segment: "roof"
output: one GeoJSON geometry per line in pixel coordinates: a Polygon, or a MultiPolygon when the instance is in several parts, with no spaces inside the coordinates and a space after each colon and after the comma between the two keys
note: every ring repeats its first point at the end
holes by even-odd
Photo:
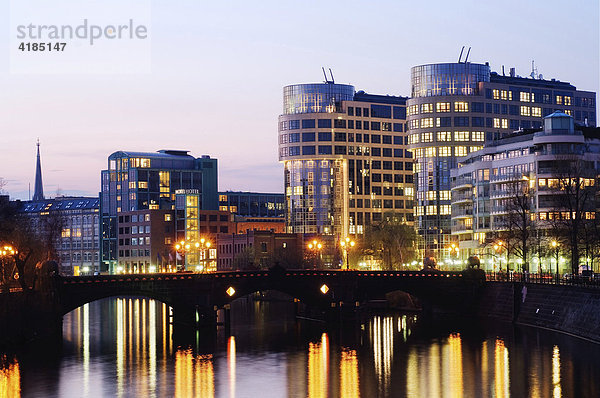
{"type": "Polygon", "coordinates": [[[23,213],[34,213],[42,211],[73,210],[99,209],[100,203],[100,199],[97,197],[60,197],[58,198],[41,200],[39,201],[22,201],[19,211],[23,213]]]}
{"type": "Polygon", "coordinates": [[[379,103],[401,105],[406,105],[407,97],[398,96],[384,95],[368,94],[361,90],[356,93],[353,100],[359,102],[379,103]]]}
{"type": "Polygon", "coordinates": [[[120,157],[133,157],[156,158],[172,159],[176,158],[181,159],[181,158],[192,159],[196,159],[187,153],[190,151],[178,150],[161,150],[156,152],[146,152],[124,151],[117,151],[113,153],[109,156],[109,159],[120,157]]]}
{"type": "Polygon", "coordinates": [[[496,72],[491,72],[490,77],[490,82],[494,83],[498,83],[520,85],[524,85],[538,87],[548,88],[553,89],[576,90],[576,87],[571,84],[567,82],[563,82],[554,79],[550,80],[541,79],[537,79],[515,76],[504,76],[500,75],[496,72]]]}

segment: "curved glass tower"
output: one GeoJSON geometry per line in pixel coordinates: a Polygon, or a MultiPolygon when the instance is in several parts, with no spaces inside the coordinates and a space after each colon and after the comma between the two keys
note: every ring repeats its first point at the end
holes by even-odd
{"type": "Polygon", "coordinates": [[[316,84],[301,84],[286,86],[283,90],[283,114],[279,116],[279,159],[284,165],[287,231],[291,233],[324,234],[340,237],[362,234],[366,226],[392,216],[397,220],[412,222],[413,192],[412,160],[406,148],[406,97],[373,95],[355,91],[353,86],[328,82],[316,84]]]}
{"type": "Polygon", "coordinates": [[[483,109],[473,109],[472,101],[482,90],[482,82],[490,82],[490,69],[488,65],[468,63],[445,63],[416,66],[411,69],[412,98],[408,100],[408,111],[409,145],[415,157],[415,184],[416,196],[415,217],[419,234],[423,237],[421,249],[426,256],[442,257],[443,251],[449,246],[451,237],[451,222],[450,169],[457,167],[457,160],[471,152],[481,149],[486,138],[486,134],[483,123],[472,123],[470,115],[474,111],[483,111],[483,109]]]}

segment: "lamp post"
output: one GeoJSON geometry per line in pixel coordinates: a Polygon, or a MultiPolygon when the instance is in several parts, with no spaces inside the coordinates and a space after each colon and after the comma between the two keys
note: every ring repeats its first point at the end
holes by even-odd
{"type": "Polygon", "coordinates": [[[343,250],[344,256],[345,256],[345,260],[346,270],[350,269],[349,268],[348,252],[351,248],[355,246],[355,241],[352,240],[348,237],[347,237],[339,242],[343,250]]]}
{"type": "Polygon", "coordinates": [[[201,238],[200,241],[195,243],[195,245],[196,249],[200,249],[200,264],[201,268],[200,271],[205,272],[206,272],[207,266],[207,252],[210,248],[212,244],[211,243],[211,242],[204,238],[201,238]]]}
{"type": "Polygon", "coordinates": [[[175,261],[176,269],[177,272],[177,268],[178,264],[177,262],[179,253],[181,252],[182,260],[182,265],[185,265],[184,259],[185,253],[185,241],[181,240],[183,241],[181,241],[175,245],[176,255],[175,261]]]}
{"type": "Polygon", "coordinates": [[[321,243],[316,240],[314,240],[308,244],[308,249],[314,252],[313,257],[314,255],[314,269],[318,268],[317,267],[317,257],[318,257],[323,246],[322,243],[321,243]]]}
{"type": "MultiPolygon", "coordinates": [[[[9,291],[10,288],[8,282],[9,277],[8,275],[7,269],[4,268],[8,266],[8,262],[9,261],[5,262],[5,258],[11,257],[18,253],[13,247],[9,245],[4,245],[6,246],[0,247],[0,271],[2,272],[1,277],[1,287],[3,291],[9,291]]],[[[15,275],[15,279],[18,277],[15,275]]]]}
{"type": "Polygon", "coordinates": [[[455,264],[456,263],[458,262],[459,254],[459,247],[456,243],[452,243],[449,247],[450,255],[451,259],[453,255],[457,255],[456,256],[455,264]]]}
{"type": "MultiPolygon", "coordinates": [[[[501,253],[504,245],[504,243],[501,239],[494,244],[494,250],[497,254],[498,257],[501,253]]],[[[499,270],[501,270],[501,258],[499,257],[499,270]]],[[[507,263],[507,278],[508,276],[508,261],[507,263]]]]}
{"type": "Polygon", "coordinates": [[[554,239],[551,243],[551,245],[555,250],[556,268],[555,278],[557,283],[558,283],[558,278],[559,270],[558,272],[559,256],[559,251],[558,246],[559,248],[559,243],[555,240],[554,239]]]}

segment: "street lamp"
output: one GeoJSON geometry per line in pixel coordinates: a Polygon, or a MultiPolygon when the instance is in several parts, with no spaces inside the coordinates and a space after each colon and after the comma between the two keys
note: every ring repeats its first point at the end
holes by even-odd
{"type": "Polygon", "coordinates": [[[348,252],[351,248],[355,246],[355,241],[352,240],[348,237],[344,238],[346,239],[340,241],[340,244],[343,250],[345,258],[346,269],[348,270],[349,268],[348,252]]]}
{"type": "Polygon", "coordinates": [[[321,243],[316,240],[314,240],[308,244],[308,249],[314,252],[314,267],[316,270],[317,266],[317,257],[320,253],[321,250],[323,246],[322,243],[321,243]]]}
{"type": "MultiPolygon", "coordinates": [[[[5,269],[10,261],[10,259],[5,265],[4,258],[9,258],[14,256],[19,252],[9,245],[4,245],[6,246],[0,247],[0,265],[1,265],[0,269],[1,275],[0,283],[1,283],[0,287],[8,291],[9,287],[9,283],[8,281],[10,277],[8,274],[7,269],[5,269]]],[[[18,274],[15,274],[14,277],[16,279],[18,278],[18,274]]]]}
{"type": "Polygon", "coordinates": [[[449,248],[450,253],[450,257],[452,257],[455,253],[456,257],[456,263],[458,263],[459,251],[459,247],[456,243],[452,243],[449,248]]]}
{"type": "Polygon", "coordinates": [[[551,246],[555,249],[556,267],[556,272],[555,277],[558,284],[558,278],[559,270],[558,272],[559,256],[559,251],[558,246],[559,248],[559,243],[555,240],[554,239],[551,243],[551,246]]]}
{"type": "MultiPolygon", "coordinates": [[[[498,256],[500,256],[504,246],[504,242],[501,240],[500,240],[496,242],[493,247],[498,256]]],[[[501,272],[501,258],[499,258],[499,269],[501,272]]],[[[508,274],[508,260],[507,262],[507,276],[508,274]]]]}

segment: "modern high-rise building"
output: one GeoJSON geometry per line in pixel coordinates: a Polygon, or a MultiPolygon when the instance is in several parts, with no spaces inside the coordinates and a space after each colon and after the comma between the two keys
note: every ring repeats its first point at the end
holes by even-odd
{"type": "Polygon", "coordinates": [[[134,212],[140,210],[175,210],[175,191],[190,190],[199,195],[199,208],[207,210],[218,210],[217,173],[217,160],[208,156],[196,158],[188,154],[188,151],[168,150],[161,150],[155,153],[119,151],[108,156],[108,169],[101,172],[101,212],[102,218],[101,227],[103,271],[114,272],[118,257],[118,243],[119,235],[117,227],[118,215],[123,212],[134,212]]]}
{"type": "Polygon", "coordinates": [[[397,96],[373,95],[355,91],[354,86],[327,82],[314,84],[301,84],[286,86],[283,90],[283,114],[279,116],[279,159],[284,165],[284,175],[287,233],[332,234],[338,237],[363,233],[367,225],[382,221],[387,214],[394,214],[397,218],[410,223],[413,219],[413,177],[411,153],[406,150],[406,98],[397,96]]]}
{"type": "MultiPolygon", "coordinates": [[[[560,179],[579,178],[582,186],[594,186],[600,173],[600,129],[576,127],[572,117],[562,112],[555,112],[544,118],[544,129],[523,130],[487,144],[484,149],[470,154],[460,160],[460,167],[451,171],[452,189],[452,233],[459,246],[462,260],[471,255],[480,255],[486,269],[499,271],[500,262],[492,248],[493,243],[510,228],[515,228],[514,213],[527,209],[536,228],[529,233],[538,237],[538,244],[531,243],[529,269],[533,272],[550,271],[550,259],[540,256],[536,246],[549,244],[549,237],[555,237],[553,230],[557,225],[551,221],[569,217],[569,211],[565,212],[564,203],[557,199],[560,179]],[[528,206],[520,208],[514,205],[528,201],[528,206]],[[560,174],[570,169],[572,174],[560,174]]],[[[596,197],[585,197],[588,203],[579,203],[576,207],[585,219],[595,219],[598,203],[596,197]]],[[[517,245],[520,235],[515,235],[517,245]]]]}
{"type": "Polygon", "coordinates": [[[490,71],[489,64],[465,63],[422,64],[411,69],[411,97],[407,103],[408,142],[415,159],[415,179],[416,197],[415,210],[416,226],[422,238],[421,248],[425,255],[442,256],[451,241],[451,219],[450,170],[456,168],[459,160],[483,147],[484,143],[499,139],[519,129],[540,128],[544,117],[558,109],[574,117],[575,123],[592,126],[596,125],[596,93],[578,90],[571,83],[543,79],[541,75],[532,74],[532,79],[516,76],[512,67],[508,77],[490,71]]]}

